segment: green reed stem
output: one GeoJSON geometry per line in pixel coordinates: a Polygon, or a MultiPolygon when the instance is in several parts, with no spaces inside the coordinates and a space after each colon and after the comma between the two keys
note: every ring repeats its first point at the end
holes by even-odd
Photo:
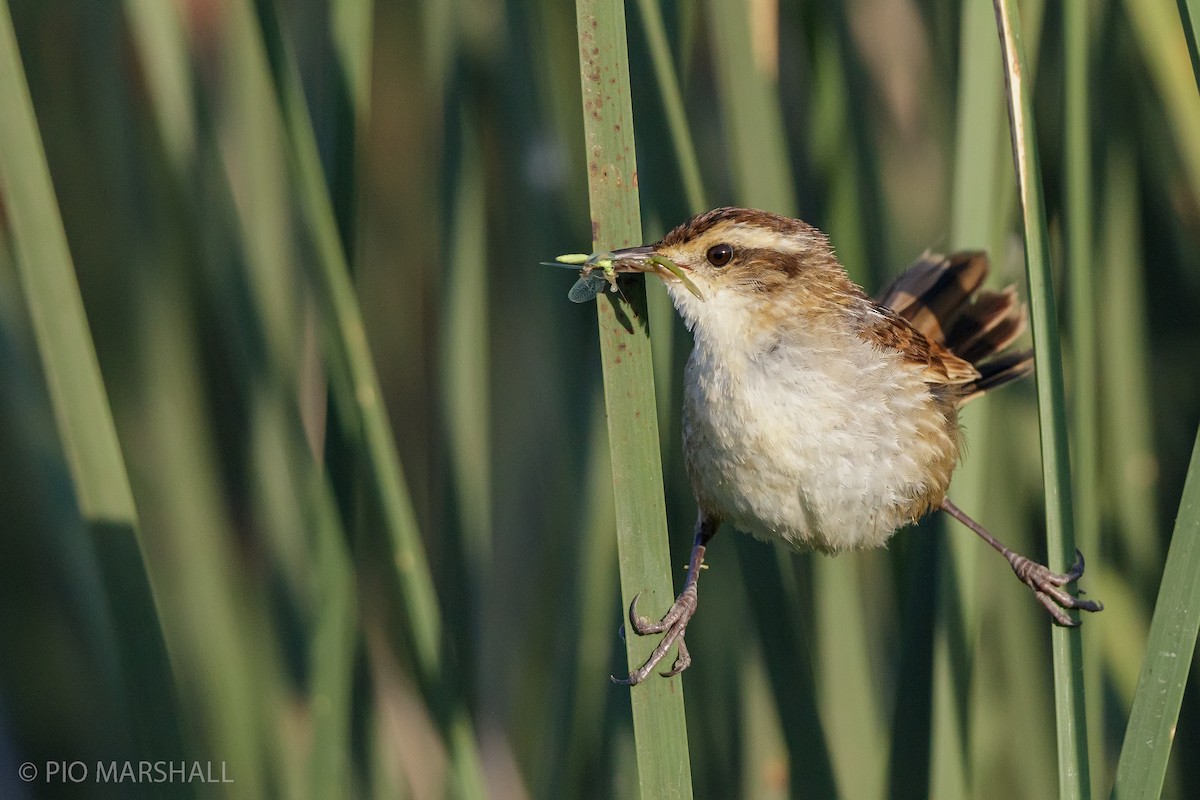
{"type": "MultiPolygon", "coordinates": [[[[1023,72],[1026,61],[1016,0],[994,0],[1001,43],[1015,165],[1024,232],[1026,266],[1030,290],[1031,323],[1037,355],[1036,373],[1046,511],[1048,562],[1052,569],[1067,569],[1075,556],[1068,438],[1061,354],[1049,253],[1049,245],[1032,108],[1032,91],[1023,72]]],[[[1082,641],[1078,630],[1054,627],[1052,635],[1059,770],[1059,791],[1061,798],[1081,799],[1091,797],[1083,684],[1082,641]]]]}
{"type": "MultiPolygon", "coordinates": [[[[666,610],[675,598],[672,584],[644,276],[622,281],[620,294],[604,293],[597,303],[617,524],[618,550],[624,604],[640,594],[641,607],[652,615],[666,610]]],[[[577,0],[576,6],[594,250],[610,249],[640,243],[641,235],[624,10],[620,0],[577,0]]],[[[643,798],[691,797],[691,781],[681,679],[653,677],[630,690],[640,788],[643,798]]],[[[641,638],[631,633],[625,638],[630,669],[639,666],[656,644],[655,637],[641,638]]]]}

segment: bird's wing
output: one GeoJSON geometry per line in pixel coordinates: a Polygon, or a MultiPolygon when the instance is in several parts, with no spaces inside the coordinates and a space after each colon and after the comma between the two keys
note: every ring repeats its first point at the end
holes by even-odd
{"type": "Polygon", "coordinates": [[[961,312],[971,306],[972,300],[989,271],[987,255],[981,252],[960,252],[945,256],[927,251],[879,294],[878,303],[894,311],[931,341],[943,344],[950,342],[948,335],[961,312]]]}
{"type": "Polygon", "coordinates": [[[873,304],[872,312],[858,332],[867,341],[885,350],[899,351],[906,361],[923,368],[925,382],[933,384],[958,385],[970,383],[980,378],[980,374],[971,363],[959,357],[943,346],[929,339],[891,309],[881,305],[873,304]]]}

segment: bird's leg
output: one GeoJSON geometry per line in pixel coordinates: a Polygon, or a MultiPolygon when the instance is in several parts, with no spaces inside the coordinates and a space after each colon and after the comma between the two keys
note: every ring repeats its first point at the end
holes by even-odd
{"type": "Polygon", "coordinates": [[[970,529],[1007,559],[1017,577],[1031,588],[1041,605],[1046,609],[1057,624],[1068,627],[1078,626],[1079,622],[1070,618],[1065,609],[1077,609],[1082,611],[1097,612],[1103,609],[1102,603],[1076,598],[1062,587],[1081,577],[1084,571],[1084,558],[1077,549],[1075,561],[1067,573],[1057,573],[1023,555],[1016,553],[995,538],[981,525],[973,520],[948,499],[943,499],[941,509],[970,529]]]}
{"type": "Polygon", "coordinates": [[[664,634],[659,643],[645,662],[625,679],[611,678],[614,682],[627,685],[635,685],[645,680],[674,644],[678,642],[678,655],[670,670],[661,674],[665,677],[672,677],[690,666],[691,658],[684,641],[684,635],[688,624],[695,613],[697,605],[697,580],[703,561],[707,543],[715,534],[720,522],[701,511],[697,520],[694,541],[684,586],[671,607],[659,622],[652,622],[637,614],[638,595],[634,597],[629,609],[629,624],[637,635],[664,634]]]}

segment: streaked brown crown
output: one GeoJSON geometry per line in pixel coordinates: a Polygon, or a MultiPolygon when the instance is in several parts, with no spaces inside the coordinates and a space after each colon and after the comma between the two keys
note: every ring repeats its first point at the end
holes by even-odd
{"type": "Polygon", "coordinates": [[[827,237],[817,228],[802,221],[762,210],[726,207],[704,213],[671,230],[655,248],[681,265],[700,274],[714,287],[751,294],[764,299],[771,299],[783,293],[813,312],[835,311],[848,305],[869,302],[865,294],[849,280],[834,254],[827,237]],[[706,262],[705,253],[717,244],[729,244],[734,254],[728,264],[715,268],[706,262]]]}
{"type": "Polygon", "coordinates": [[[721,207],[700,214],[671,230],[661,241],[660,245],[677,245],[696,240],[715,227],[752,226],[773,232],[781,236],[824,236],[818,229],[802,221],[770,212],[753,209],[734,207],[721,207]]]}

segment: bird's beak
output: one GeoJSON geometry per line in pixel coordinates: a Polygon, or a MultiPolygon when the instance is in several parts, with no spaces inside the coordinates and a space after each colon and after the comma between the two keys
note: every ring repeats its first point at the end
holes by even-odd
{"type": "Polygon", "coordinates": [[[650,244],[616,250],[612,252],[613,269],[618,272],[655,272],[658,266],[649,260],[655,253],[655,247],[650,244]]]}
{"type": "Polygon", "coordinates": [[[688,278],[686,269],[677,265],[671,260],[659,254],[654,245],[643,245],[618,250],[611,253],[613,270],[617,272],[640,272],[658,275],[662,280],[679,282],[701,301],[705,299],[699,288],[688,278]]]}

